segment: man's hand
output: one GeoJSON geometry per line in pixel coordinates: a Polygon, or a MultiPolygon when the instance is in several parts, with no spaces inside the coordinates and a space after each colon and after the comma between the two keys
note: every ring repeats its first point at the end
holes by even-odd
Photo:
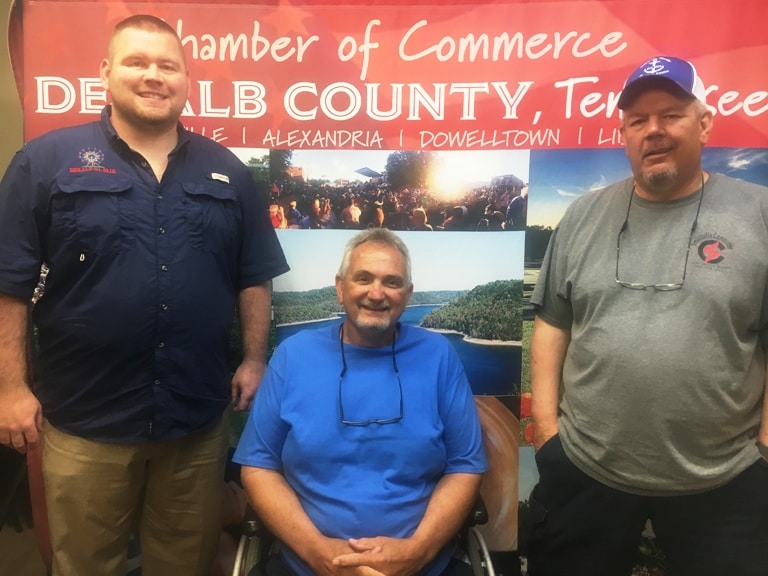
{"type": "Polygon", "coordinates": [[[333,560],[333,565],[340,568],[353,567],[367,567],[387,576],[410,576],[418,572],[424,566],[424,560],[422,552],[411,540],[383,537],[350,539],[348,544],[354,552],[337,556],[333,560]]]}
{"type": "Polygon", "coordinates": [[[532,443],[536,452],[550,439],[558,433],[558,426],[556,420],[552,425],[548,426],[540,425],[535,425],[534,432],[535,432],[534,439],[532,443]]]}
{"type": "Polygon", "coordinates": [[[261,361],[251,360],[244,360],[237,369],[231,381],[231,399],[235,412],[249,410],[259,384],[264,374],[266,367],[265,363],[261,361]]]}
{"type": "Polygon", "coordinates": [[[28,387],[21,385],[4,392],[0,397],[0,444],[13,448],[22,453],[26,453],[28,448],[36,446],[39,442],[42,425],[42,411],[40,403],[28,387]]]}
{"type": "Polygon", "coordinates": [[[323,537],[323,541],[320,549],[314,552],[311,559],[308,563],[317,576],[385,576],[385,574],[363,563],[351,563],[345,566],[336,563],[336,558],[351,556],[357,554],[350,542],[335,538],[323,537]]]}

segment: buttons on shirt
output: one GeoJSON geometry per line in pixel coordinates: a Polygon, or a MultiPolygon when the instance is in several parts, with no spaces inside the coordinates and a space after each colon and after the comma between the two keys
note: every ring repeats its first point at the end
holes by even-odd
{"type": "Polygon", "coordinates": [[[161,303],[161,308],[163,311],[167,311],[168,309],[168,305],[163,303],[162,305],[161,303]]]}
{"type": "Polygon", "coordinates": [[[158,230],[159,234],[165,234],[166,231],[165,228],[161,227],[158,230]]]}
{"type": "Polygon", "coordinates": [[[154,381],[154,385],[156,385],[156,386],[161,384],[161,380],[159,379],[155,379],[154,381]]]}
{"type": "Polygon", "coordinates": [[[160,269],[163,271],[168,271],[168,266],[166,265],[161,265],[160,269]]]}
{"type": "Polygon", "coordinates": [[[159,342],[158,347],[159,348],[164,348],[165,344],[164,342],[159,342]]]}

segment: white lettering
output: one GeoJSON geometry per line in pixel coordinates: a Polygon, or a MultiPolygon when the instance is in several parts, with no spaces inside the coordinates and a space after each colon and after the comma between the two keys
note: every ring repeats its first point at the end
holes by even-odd
{"type": "Polygon", "coordinates": [[[505,107],[505,113],[502,119],[518,119],[517,107],[528,90],[533,85],[533,81],[520,81],[514,96],[510,95],[506,82],[493,82],[491,83],[497,93],[501,99],[505,107]]]}
{"type": "Polygon", "coordinates": [[[541,130],[474,130],[454,132],[443,132],[419,131],[420,142],[421,148],[448,148],[463,149],[524,147],[528,148],[539,147],[550,147],[560,145],[560,129],[543,129],[541,130]]]}
{"type": "Polygon", "coordinates": [[[366,107],[366,113],[371,119],[382,121],[388,121],[396,119],[401,115],[401,111],[403,99],[403,84],[390,84],[391,92],[389,98],[391,104],[389,110],[384,111],[379,108],[379,88],[380,84],[371,83],[366,85],[367,102],[366,107]]]}
{"type": "Polygon", "coordinates": [[[37,89],[37,105],[36,112],[46,114],[58,114],[67,112],[75,105],[76,99],[76,91],[74,85],[64,78],[49,76],[35,77],[37,89]],[[56,89],[58,98],[54,101],[51,89],[56,89]]]}
{"type": "Polygon", "coordinates": [[[213,108],[211,90],[213,82],[211,81],[198,81],[200,91],[199,95],[200,99],[200,108],[199,117],[210,117],[225,118],[229,117],[230,107],[222,108],[213,108]]]}
{"type": "Polygon", "coordinates": [[[106,90],[102,87],[101,82],[97,79],[79,78],[81,98],[80,113],[84,114],[92,113],[99,114],[107,101],[106,90]]]}
{"type": "Polygon", "coordinates": [[[313,35],[308,37],[298,36],[293,37],[285,36],[280,36],[272,40],[261,35],[260,22],[254,19],[251,36],[241,33],[236,36],[231,33],[218,38],[210,34],[202,34],[199,38],[192,34],[184,35],[184,23],[183,19],[177,19],[176,31],[184,47],[188,47],[193,60],[214,60],[235,62],[239,59],[245,60],[250,59],[256,62],[268,57],[277,62],[283,62],[293,59],[297,62],[302,62],[309,47],[314,43],[319,41],[319,36],[313,35]]]}
{"type": "Polygon", "coordinates": [[[267,111],[267,105],[264,99],[266,93],[266,89],[261,83],[249,81],[235,81],[233,84],[235,92],[234,118],[259,118],[265,115],[267,111]]]}
{"type": "Polygon", "coordinates": [[[527,58],[533,60],[541,58],[550,53],[553,60],[559,59],[564,52],[576,58],[585,58],[598,53],[607,58],[612,58],[625,50],[628,44],[623,39],[623,33],[618,31],[609,32],[598,38],[593,38],[591,33],[571,31],[563,35],[559,32],[551,33],[536,33],[527,38],[522,32],[509,33],[505,32],[495,36],[468,34],[457,39],[445,35],[433,44],[431,40],[420,42],[416,32],[428,25],[428,21],[424,19],[414,24],[403,36],[398,47],[398,56],[405,61],[416,61],[430,56],[443,63],[454,59],[458,62],[474,62],[480,60],[503,61],[527,58]]]}

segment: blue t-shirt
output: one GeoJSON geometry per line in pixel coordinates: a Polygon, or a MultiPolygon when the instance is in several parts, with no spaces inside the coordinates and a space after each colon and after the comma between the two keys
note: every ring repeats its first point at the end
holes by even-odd
{"type": "MultiPolygon", "coordinates": [[[[393,365],[393,347],[367,348],[343,345],[348,369],[340,383],[342,363],[338,325],[317,330],[305,330],[285,340],[275,352],[259,388],[251,414],[233,459],[243,465],[280,471],[296,493],[309,518],[325,536],[344,539],[383,536],[402,538],[412,535],[421,520],[435,486],[442,476],[453,473],[483,473],[487,467],[475,403],[463,368],[449,341],[437,333],[403,325],[394,346],[394,355],[402,389],[402,418],[395,422],[358,426],[342,423],[341,406],[347,421],[388,420],[400,416],[400,386],[393,365]]],[[[421,574],[438,574],[446,567],[451,551],[447,547],[421,574]]],[[[301,575],[313,573],[291,550],[284,548],[284,560],[301,575]]]]}
{"type": "Polygon", "coordinates": [[[30,142],[14,157],[0,185],[0,292],[29,300],[37,283],[42,261],[49,266],[44,295],[33,308],[33,319],[39,331],[39,354],[35,372],[35,391],[51,424],[69,433],[99,441],[124,443],[174,439],[215,424],[229,401],[231,373],[228,351],[228,339],[238,291],[265,282],[289,269],[249,169],[223,146],[179,127],[177,147],[169,154],[167,167],[159,183],[146,160],[130,148],[114,131],[107,106],[98,122],[54,131],[30,142]]]}

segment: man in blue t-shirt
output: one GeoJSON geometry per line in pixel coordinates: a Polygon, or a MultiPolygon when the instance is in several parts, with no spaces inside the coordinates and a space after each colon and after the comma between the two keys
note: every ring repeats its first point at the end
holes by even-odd
{"type": "Polygon", "coordinates": [[[398,323],[413,291],[408,251],[401,239],[387,229],[368,229],[349,240],[336,281],[337,297],[347,313],[342,323],[317,330],[305,330],[284,341],[275,352],[257,394],[254,407],[233,459],[243,465],[242,478],[252,505],[283,545],[280,556],[267,561],[267,574],[454,574],[462,568],[451,557],[451,543],[477,497],[482,473],[487,468],[475,404],[463,367],[449,342],[442,335],[398,323]]]}

